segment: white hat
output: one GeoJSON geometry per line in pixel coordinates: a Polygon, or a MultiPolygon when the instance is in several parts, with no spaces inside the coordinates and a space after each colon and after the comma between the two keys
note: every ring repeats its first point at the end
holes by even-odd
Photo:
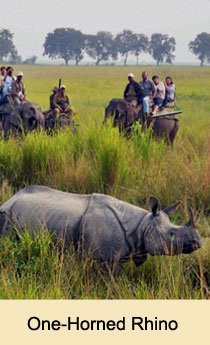
{"type": "Polygon", "coordinates": [[[134,78],[134,74],[133,73],[129,73],[128,76],[129,77],[130,77],[134,78]]]}
{"type": "Polygon", "coordinates": [[[66,89],[66,86],[65,85],[61,85],[60,88],[61,89],[66,89]]]}
{"type": "Polygon", "coordinates": [[[21,71],[20,70],[17,74],[17,76],[23,76],[23,72],[21,71]]]}

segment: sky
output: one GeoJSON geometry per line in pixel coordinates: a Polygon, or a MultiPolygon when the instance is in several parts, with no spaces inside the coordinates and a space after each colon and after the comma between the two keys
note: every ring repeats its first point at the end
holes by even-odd
{"type": "MultiPolygon", "coordinates": [[[[48,59],[43,57],[43,45],[47,34],[56,28],[69,27],[80,30],[84,33],[96,34],[99,31],[109,31],[115,35],[125,29],[129,29],[137,33],[143,33],[149,36],[153,33],[161,33],[173,36],[176,40],[175,62],[199,62],[195,57],[188,49],[188,42],[194,40],[198,33],[205,32],[210,33],[210,0],[119,0],[52,0],[0,0],[0,10],[1,16],[0,29],[9,29],[14,35],[14,42],[19,54],[24,58],[34,55],[38,56],[39,60],[48,59]]],[[[140,61],[144,59],[153,60],[149,55],[140,57],[140,61]]]]}

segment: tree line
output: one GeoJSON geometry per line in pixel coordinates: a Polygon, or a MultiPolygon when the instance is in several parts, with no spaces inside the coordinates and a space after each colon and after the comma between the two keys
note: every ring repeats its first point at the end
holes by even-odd
{"type": "Polygon", "coordinates": [[[111,32],[101,31],[94,35],[83,34],[81,31],[70,28],[59,28],[48,34],[43,45],[44,49],[43,55],[46,55],[50,58],[59,58],[64,59],[66,66],[70,60],[74,60],[76,65],[87,55],[93,59],[98,66],[101,61],[106,61],[110,59],[117,60],[119,55],[123,56],[124,64],[126,66],[129,55],[134,55],[138,64],[140,54],[145,53],[149,53],[154,58],[158,65],[164,62],[171,63],[175,57],[173,53],[175,50],[176,42],[174,38],[158,33],[152,34],[150,40],[145,34],[135,33],[130,30],[124,30],[114,37],[111,32]]]}
{"type": "MultiPolygon", "coordinates": [[[[43,55],[47,56],[52,59],[63,59],[66,65],[73,60],[77,66],[85,57],[90,56],[98,66],[102,61],[107,61],[110,59],[117,61],[120,55],[123,59],[124,65],[126,65],[128,60],[129,55],[135,56],[138,65],[140,54],[146,53],[150,54],[158,66],[161,63],[167,63],[172,64],[175,57],[174,53],[176,46],[175,38],[166,34],[158,33],[152,34],[150,38],[146,35],[141,33],[135,33],[130,30],[124,30],[115,36],[111,33],[106,31],[99,31],[96,35],[84,34],[79,30],[72,28],[57,28],[52,32],[48,33],[45,39],[43,46],[44,51],[43,55]]],[[[19,56],[16,48],[13,42],[13,34],[7,28],[0,30],[0,62],[36,64],[37,57],[33,55],[24,60],[19,56]]],[[[210,33],[203,32],[197,35],[195,39],[188,44],[188,48],[200,61],[201,67],[206,62],[210,62],[210,33]]]]}

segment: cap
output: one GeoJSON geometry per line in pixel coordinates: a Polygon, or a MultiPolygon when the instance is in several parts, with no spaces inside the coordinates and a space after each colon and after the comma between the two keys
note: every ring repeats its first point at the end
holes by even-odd
{"type": "Polygon", "coordinates": [[[17,76],[23,76],[23,72],[21,71],[20,70],[17,74],[17,76]]]}
{"type": "Polygon", "coordinates": [[[128,76],[129,77],[130,77],[134,78],[134,74],[133,73],[129,73],[128,76]]]}
{"type": "Polygon", "coordinates": [[[57,91],[58,89],[58,87],[56,86],[51,90],[53,91],[57,91]]]}
{"type": "Polygon", "coordinates": [[[61,85],[60,88],[61,89],[66,89],[66,86],[65,85],[61,85]]]}

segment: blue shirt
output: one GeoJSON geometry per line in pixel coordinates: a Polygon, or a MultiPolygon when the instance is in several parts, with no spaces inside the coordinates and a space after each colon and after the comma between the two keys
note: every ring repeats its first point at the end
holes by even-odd
{"type": "Polygon", "coordinates": [[[149,80],[141,80],[139,83],[142,97],[151,96],[155,91],[155,87],[153,82],[149,80]]]}

